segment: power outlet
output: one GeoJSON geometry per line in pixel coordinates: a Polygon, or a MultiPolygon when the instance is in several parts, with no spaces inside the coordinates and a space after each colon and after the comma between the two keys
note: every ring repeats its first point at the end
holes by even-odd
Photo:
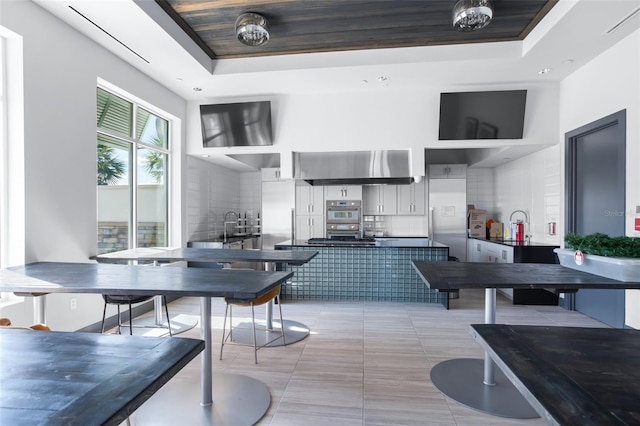
{"type": "Polygon", "coordinates": [[[70,298],[70,310],[75,310],[77,307],[77,300],[76,298],[72,298],[71,300],[70,298]]]}

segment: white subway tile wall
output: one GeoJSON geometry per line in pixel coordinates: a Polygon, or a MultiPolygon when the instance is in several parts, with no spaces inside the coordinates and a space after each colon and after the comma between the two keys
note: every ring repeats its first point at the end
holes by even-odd
{"type": "Polygon", "coordinates": [[[495,219],[508,224],[511,213],[515,210],[523,210],[528,213],[529,221],[529,232],[532,241],[551,244],[559,244],[559,230],[556,235],[548,235],[548,223],[552,221],[558,223],[560,218],[560,198],[561,194],[560,181],[560,147],[556,145],[531,154],[525,157],[505,164],[495,169],[495,186],[496,190],[495,219]]]}
{"type": "Polygon", "coordinates": [[[240,214],[257,214],[260,208],[261,200],[261,188],[260,173],[240,173],[208,162],[194,157],[188,157],[187,218],[187,241],[200,241],[219,237],[223,232],[224,215],[231,210],[240,214]]]}
{"type": "Polygon", "coordinates": [[[472,204],[477,209],[487,210],[487,219],[493,218],[495,209],[496,200],[494,188],[495,173],[493,168],[474,168],[472,167],[467,169],[467,205],[472,204]]]}
{"type": "MultiPolygon", "coordinates": [[[[536,242],[558,244],[560,232],[556,225],[556,235],[549,235],[549,222],[560,223],[560,163],[559,146],[553,146],[495,168],[467,168],[467,204],[473,204],[476,208],[487,210],[487,217],[507,224],[513,210],[525,210],[529,217],[529,233],[536,242]]],[[[218,237],[223,233],[224,214],[232,210],[251,219],[256,219],[261,207],[261,172],[236,172],[193,157],[188,157],[187,219],[187,241],[205,240],[218,237]]],[[[428,234],[428,215],[420,216],[393,216],[383,217],[385,234],[395,236],[422,236],[428,234]]]]}

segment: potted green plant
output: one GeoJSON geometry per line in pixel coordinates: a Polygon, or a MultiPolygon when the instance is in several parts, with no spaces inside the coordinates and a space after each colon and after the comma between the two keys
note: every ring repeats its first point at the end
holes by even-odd
{"type": "Polygon", "coordinates": [[[583,236],[569,233],[565,238],[565,244],[566,248],[554,250],[558,256],[561,265],[570,268],[622,281],[640,281],[640,238],[626,237],[613,237],[600,233],[583,236]]]}

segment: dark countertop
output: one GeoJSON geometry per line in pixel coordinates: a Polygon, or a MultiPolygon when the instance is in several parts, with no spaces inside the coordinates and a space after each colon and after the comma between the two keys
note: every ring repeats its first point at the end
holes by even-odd
{"type": "Polygon", "coordinates": [[[448,246],[428,239],[425,237],[377,237],[372,241],[357,241],[353,242],[343,241],[325,241],[317,243],[309,243],[308,240],[296,240],[292,242],[291,240],[284,241],[275,245],[276,248],[303,247],[338,247],[361,248],[447,248],[448,246]]]}
{"type": "Polygon", "coordinates": [[[0,270],[0,291],[31,293],[69,293],[184,296],[201,297],[221,297],[239,299],[255,299],[293,276],[293,272],[273,272],[238,270],[232,271],[197,268],[136,266],[86,263],[39,262],[0,270]]]}
{"type": "Polygon", "coordinates": [[[538,242],[526,241],[505,240],[501,239],[489,239],[475,238],[471,237],[470,239],[489,242],[506,246],[515,247],[559,247],[559,244],[537,243],[538,242]]]}
{"type": "Polygon", "coordinates": [[[218,237],[214,238],[210,238],[206,240],[189,241],[189,243],[211,242],[226,243],[231,243],[248,239],[257,238],[261,237],[261,234],[249,234],[241,235],[235,234],[237,235],[227,236],[226,239],[222,235],[218,237]]]}
{"type": "Polygon", "coordinates": [[[481,324],[471,326],[473,335],[536,410],[549,424],[568,425],[627,425],[640,424],[640,330],[620,329],[529,326],[481,324]]]}
{"type": "Polygon", "coordinates": [[[564,267],[558,264],[516,263],[443,262],[419,261],[414,260],[413,264],[418,273],[429,287],[443,291],[451,291],[464,288],[507,288],[522,289],[551,288],[561,290],[575,291],[582,288],[601,289],[640,289],[640,282],[623,282],[564,267]]]}
{"type": "Polygon", "coordinates": [[[302,253],[287,252],[280,250],[255,250],[208,248],[193,248],[148,247],[144,248],[138,248],[97,255],[95,259],[101,262],[134,260],[143,261],[174,262],[179,261],[227,263],[240,262],[263,262],[286,263],[296,265],[301,265],[311,260],[317,253],[310,252],[302,253]]]}
{"type": "Polygon", "coordinates": [[[0,394],[0,418],[3,424],[57,425],[68,424],[101,425],[119,425],[179,371],[203,350],[205,343],[195,339],[107,335],[91,333],[77,333],[0,329],[0,380],[3,390],[0,394]]]}

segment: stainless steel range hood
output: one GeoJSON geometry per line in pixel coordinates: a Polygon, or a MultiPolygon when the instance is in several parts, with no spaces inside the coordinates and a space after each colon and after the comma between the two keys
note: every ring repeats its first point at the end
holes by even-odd
{"type": "Polygon", "coordinates": [[[414,180],[411,173],[410,151],[406,150],[378,150],[374,151],[317,152],[293,152],[293,174],[295,179],[302,179],[313,185],[378,184],[411,184],[414,180]]]}

